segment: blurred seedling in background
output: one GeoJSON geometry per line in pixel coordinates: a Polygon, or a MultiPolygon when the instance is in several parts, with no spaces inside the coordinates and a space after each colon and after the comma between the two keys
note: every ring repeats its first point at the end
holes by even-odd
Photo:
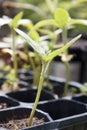
{"type": "MultiPolygon", "coordinates": [[[[35,24],[33,29],[30,31],[35,30],[40,30],[40,28],[47,26],[49,27],[50,25],[54,27],[55,26],[57,28],[61,29],[62,37],[62,42],[65,46],[67,44],[68,36],[67,37],[68,30],[72,25],[74,26],[75,24],[79,24],[87,26],[87,20],[79,19],[74,19],[70,17],[69,13],[65,10],[61,8],[57,8],[54,14],[54,18],[53,19],[49,19],[40,21],[36,24],[35,24]]],[[[59,56],[61,56],[61,60],[64,62],[66,69],[66,81],[64,89],[64,93],[63,96],[66,96],[67,95],[68,85],[69,80],[70,76],[70,67],[69,62],[72,58],[74,56],[70,55],[69,56],[68,49],[67,49],[59,56]]],[[[46,31],[44,28],[45,32],[46,32],[46,31]]],[[[53,43],[55,42],[54,40],[53,43]]]]}

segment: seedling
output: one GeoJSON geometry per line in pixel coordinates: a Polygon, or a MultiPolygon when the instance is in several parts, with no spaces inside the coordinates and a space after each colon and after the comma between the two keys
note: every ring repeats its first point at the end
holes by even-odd
{"type": "MultiPolygon", "coordinates": [[[[83,20],[71,19],[71,17],[70,17],[68,12],[66,10],[59,8],[58,8],[55,13],[54,16],[55,20],[58,25],[62,30],[62,37],[64,45],[68,44],[67,43],[67,29],[68,31],[67,27],[72,24],[75,24],[77,21],[77,24],[81,24],[79,23],[82,22],[82,25],[85,21],[87,25],[87,21],[83,20]]],[[[64,63],[66,68],[66,81],[64,89],[64,94],[62,95],[66,96],[67,95],[68,85],[69,80],[70,76],[70,67],[69,62],[72,58],[72,55],[69,55],[68,50],[67,48],[62,55],[61,58],[61,59],[64,63]]]]}
{"type": "MultiPolygon", "coordinates": [[[[31,31],[33,30],[37,30],[42,27],[52,25],[53,27],[53,24],[56,28],[60,28],[62,31],[61,30],[62,34],[62,40],[64,45],[68,44],[67,43],[67,33],[68,29],[71,25],[78,24],[86,25],[87,27],[87,20],[77,19],[72,19],[67,11],[61,8],[57,8],[54,14],[54,19],[51,19],[43,20],[37,23],[31,31]]],[[[67,94],[68,84],[70,76],[70,68],[69,61],[70,61],[72,57],[73,56],[68,54],[68,50],[66,49],[62,55],[61,53],[61,59],[64,63],[66,68],[66,81],[64,89],[64,93],[63,96],[66,96],[67,94]]]]}
{"type": "Polygon", "coordinates": [[[18,14],[14,17],[14,18],[9,24],[9,25],[11,29],[12,35],[13,39],[12,37],[13,40],[12,45],[13,54],[13,58],[14,62],[13,60],[14,66],[14,71],[15,69],[14,73],[16,79],[17,77],[17,60],[16,53],[15,40],[15,36],[16,38],[15,34],[16,36],[14,29],[14,27],[18,27],[19,26],[18,23],[21,18],[22,18],[23,14],[22,12],[18,14]]]}
{"type": "Polygon", "coordinates": [[[29,118],[29,124],[27,125],[31,126],[32,124],[33,117],[35,113],[35,111],[37,107],[41,92],[43,84],[45,74],[50,63],[54,57],[62,53],[63,52],[69,47],[77,40],[82,36],[80,35],[79,35],[65,45],[61,48],[53,51],[50,50],[46,51],[45,48],[44,48],[39,44],[30,38],[27,34],[22,31],[18,29],[15,29],[16,32],[23,37],[34,50],[40,57],[42,65],[42,69],[41,71],[40,78],[39,82],[38,89],[34,105],[29,118]]]}
{"type": "Polygon", "coordinates": [[[16,52],[17,54],[16,47],[16,35],[14,29],[15,28],[19,27],[21,25],[27,27],[25,26],[30,26],[31,22],[29,21],[31,20],[23,19],[22,20],[23,12],[18,13],[13,19],[12,18],[8,25],[10,26],[12,37],[12,44],[11,48],[13,52],[13,59],[14,67],[14,71],[15,79],[17,79],[17,74],[18,66],[16,52]]]}
{"type": "MultiPolygon", "coordinates": [[[[8,24],[11,30],[12,38],[12,42],[10,48],[11,46],[13,60],[14,68],[14,79],[18,78],[17,77],[17,63],[16,50],[15,40],[16,36],[14,29],[14,27],[18,27],[19,25],[19,20],[22,18],[23,14],[22,12],[18,14],[12,19],[8,18],[5,20],[3,17],[1,20],[1,26],[6,25],[4,24],[8,24]]],[[[10,50],[9,49],[9,51],[10,51],[10,50]]]]}
{"type": "MultiPolygon", "coordinates": [[[[18,77],[17,76],[18,64],[17,57],[17,53],[18,51],[16,49],[17,45],[18,45],[16,37],[16,31],[15,33],[14,28],[18,27],[19,25],[26,26],[30,26],[31,22],[30,20],[25,19],[21,19],[23,15],[23,12],[21,12],[17,14],[13,19],[6,17],[1,18],[0,21],[0,26],[6,25],[6,24],[10,27],[11,31],[11,36],[12,34],[11,40],[12,42],[8,44],[10,45],[6,47],[8,48],[8,47],[10,48],[5,50],[7,51],[12,55],[13,61],[13,68],[9,74],[7,76],[8,82],[7,80],[6,84],[9,83],[9,78],[11,83],[11,81],[14,82],[15,82],[18,77]]],[[[7,43],[6,45],[8,45],[7,43]]],[[[2,46],[3,48],[3,45],[2,46]]]]}

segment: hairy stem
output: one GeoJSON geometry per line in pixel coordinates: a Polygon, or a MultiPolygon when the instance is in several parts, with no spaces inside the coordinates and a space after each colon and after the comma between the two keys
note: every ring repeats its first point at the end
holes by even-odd
{"type": "Polygon", "coordinates": [[[68,84],[70,76],[70,66],[68,62],[64,62],[66,69],[66,82],[64,87],[64,91],[63,96],[66,96],[67,94],[68,84]]]}
{"type": "MultiPolygon", "coordinates": [[[[64,88],[64,92],[63,96],[66,96],[67,94],[68,84],[70,76],[70,66],[68,61],[67,60],[65,61],[64,62],[66,69],[66,80],[64,88]]],[[[67,31],[66,27],[63,27],[63,34],[62,32],[63,42],[65,46],[67,43],[67,31]]],[[[66,58],[67,58],[68,54],[68,50],[67,49],[64,53],[66,58]]]]}
{"type": "Polygon", "coordinates": [[[29,118],[29,122],[28,125],[31,126],[32,124],[33,118],[38,104],[41,93],[43,83],[44,79],[45,72],[47,67],[47,64],[46,63],[42,63],[42,71],[41,72],[39,84],[37,93],[34,105],[29,118]]]}
{"type": "Polygon", "coordinates": [[[38,86],[40,75],[41,68],[41,64],[40,60],[37,55],[37,54],[36,52],[34,62],[35,66],[34,71],[34,75],[33,84],[36,86],[38,86]]]}

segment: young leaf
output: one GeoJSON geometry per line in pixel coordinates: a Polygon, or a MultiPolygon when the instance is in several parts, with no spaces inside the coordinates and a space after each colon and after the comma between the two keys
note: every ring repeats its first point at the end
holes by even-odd
{"type": "Polygon", "coordinates": [[[63,27],[67,25],[70,19],[70,17],[67,11],[61,8],[58,8],[55,12],[54,16],[55,20],[59,27],[63,28],[63,27]]]}
{"type": "Polygon", "coordinates": [[[17,14],[10,23],[9,26],[12,28],[14,28],[18,27],[18,23],[21,18],[22,18],[23,14],[23,12],[21,12],[17,14]]]}
{"type": "Polygon", "coordinates": [[[49,19],[47,20],[43,20],[37,23],[34,27],[34,29],[37,29],[41,27],[50,25],[54,25],[58,26],[54,19],[49,19]]]}
{"type": "Polygon", "coordinates": [[[69,23],[72,24],[81,24],[87,26],[87,20],[75,19],[71,19],[69,23]]]}
{"type": "Polygon", "coordinates": [[[27,34],[22,31],[18,29],[15,29],[15,31],[25,39],[29,44],[40,56],[45,55],[45,51],[40,45],[30,38],[27,34]]]}
{"type": "Polygon", "coordinates": [[[37,31],[33,30],[31,31],[30,31],[29,35],[33,40],[38,41],[39,41],[40,36],[39,35],[37,31]]]}
{"type": "Polygon", "coordinates": [[[64,46],[63,47],[52,52],[46,56],[43,56],[43,59],[46,61],[52,60],[53,58],[63,52],[67,49],[74,43],[82,36],[80,35],[78,35],[78,36],[74,38],[64,46]]]}

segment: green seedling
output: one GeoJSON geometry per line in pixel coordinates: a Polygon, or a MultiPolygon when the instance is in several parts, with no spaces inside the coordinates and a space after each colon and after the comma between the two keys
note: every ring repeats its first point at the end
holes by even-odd
{"type": "MultiPolygon", "coordinates": [[[[9,76],[10,78],[10,82],[13,81],[11,82],[15,82],[17,78],[17,61],[16,52],[15,39],[16,34],[14,30],[14,27],[18,27],[18,23],[21,18],[23,14],[22,12],[18,14],[12,19],[8,18],[6,22],[6,20],[2,18],[1,20],[2,22],[1,21],[1,26],[6,25],[4,24],[8,24],[9,28],[10,26],[12,37],[12,41],[11,46],[10,46],[12,51],[12,55],[13,61],[14,70],[15,71],[11,70],[13,72],[10,72],[7,76],[8,80],[4,83],[7,84],[9,88],[10,85],[9,86],[8,83],[10,84],[9,82],[9,76]]],[[[13,86],[12,84],[10,88],[10,90],[13,90],[13,86]]],[[[10,52],[10,49],[9,50],[10,52]]]]}
{"type": "MultiPolygon", "coordinates": [[[[16,52],[17,54],[16,47],[16,35],[14,29],[15,28],[20,26],[21,25],[26,27],[27,25],[27,27],[30,26],[31,26],[31,21],[26,19],[22,19],[23,13],[24,12],[22,12],[18,13],[10,22],[9,25],[11,30],[12,38],[12,44],[13,58],[14,68],[14,72],[15,78],[17,78],[17,74],[18,66],[16,52]]],[[[21,52],[18,53],[21,55],[21,52]]]]}
{"type": "MultiPolygon", "coordinates": [[[[17,62],[16,51],[16,47],[15,43],[16,45],[15,41],[16,33],[15,35],[14,27],[18,27],[19,25],[19,20],[22,18],[23,14],[22,12],[18,14],[12,19],[9,18],[6,20],[2,18],[1,20],[2,22],[1,21],[1,26],[8,24],[11,30],[12,38],[12,43],[10,47],[11,47],[12,51],[13,60],[14,68],[14,76],[16,80],[17,76],[17,62]]],[[[10,50],[9,49],[9,51],[10,51],[10,50]]]]}
{"type": "MultiPolygon", "coordinates": [[[[57,28],[61,29],[62,31],[61,30],[62,36],[62,41],[65,46],[67,44],[67,40],[68,36],[67,38],[68,29],[69,27],[75,24],[81,24],[87,26],[87,20],[77,19],[72,19],[67,11],[61,8],[57,8],[54,14],[54,19],[51,19],[43,20],[37,23],[31,31],[34,30],[38,30],[43,27],[51,25],[51,26],[55,26],[57,28]]],[[[68,54],[68,49],[66,49],[66,51],[61,55],[61,59],[64,63],[66,68],[66,81],[64,89],[64,93],[63,96],[66,96],[67,95],[68,83],[70,76],[70,68],[69,61],[70,61],[72,57],[73,56],[68,54]]]]}
{"type": "MultiPolygon", "coordinates": [[[[15,45],[15,32],[13,28],[15,28],[19,26],[20,25],[24,26],[24,27],[28,29],[26,30],[30,30],[31,27],[32,29],[33,24],[28,20],[27,19],[25,20],[22,19],[21,21],[21,18],[23,14],[24,13],[19,13],[18,15],[14,17],[14,18],[10,23],[10,28],[12,29],[13,39],[13,49],[12,47],[13,52],[14,56],[13,54],[14,63],[15,75],[17,79],[17,70],[18,66],[17,68],[17,62],[16,53],[17,53],[15,45]]],[[[37,86],[38,82],[39,78],[38,80],[39,76],[39,73],[40,67],[37,66],[39,66],[38,63],[39,65],[39,60],[37,56],[37,54],[35,54],[31,53],[27,47],[26,41],[24,44],[24,48],[27,55],[27,61],[30,61],[31,67],[33,68],[34,72],[34,76],[33,85],[37,86]]],[[[33,33],[34,37],[36,34],[34,31],[33,33]]],[[[21,55],[21,52],[18,53],[21,55]]]]}
{"type": "Polygon", "coordinates": [[[10,41],[9,43],[7,39],[7,41],[2,43],[0,46],[0,47],[4,48],[4,46],[8,48],[9,46],[9,49],[5,49],[6,53],[7,52],[12,56],[13,60],[13,67],[14,65],[12,72],[11,72],[7,75],[7,79],[10,79],[10,81],[15,82],[17,78],[18,63],[17,58],[17,54],[22,55],[23,58],[24,56],[26,60],[26,58],[24,54],[17,50],[18,40],[17,42],[16,36],[16,32],[14,31],[14,27],[15,28],[21,25],[26,27],[31,26],[31,21],[26,19],[21,19],[23,15],[23,12],[21,12],[17,14],[13,19],[6,17],[0,18],[0,26],[8,25],[10,27],[11,31],[11,36],[12,36],[10,40],[10,41]]]}
{"type": "Polygon", "coordinates": [[[14,18],[9,24],[9,25],[11,29],[12,37],[13,37],[12,40],[13,38],[12,44],[13,56],[14,70],[15,70],[14,73],[16,79],[17,77],[17,60],[16,53],[15,40],[16,35],[14,29],[14,28],[19,26],[18,23],[21,18],[22,18],[23,14],[22,12],[18,14],[14,17],[14,18]]]}
{"type": "MultiPolygon", "coordinates": [[[[83,25],[83,23],[87,24],[87,21],[83,20],[79,20],[71,19],[70,15],[69,14],[66,10],[59,8],[58,8],[55,13],[54,16],[55,20],[58,25],[62,30],[62,37],[64,45],[68,44],[67,43],[67,31],[68,29],[67,28],[69,25],[78,23],[78,24],[82,23],[83,25]]],[[[68,50],[67,48],[66,51],[62,54],[61,59],[64,63],[66,68],[66,81],[64,89],[64,94],[62,95],[66,96],[67,95],[68,85],[69,80],[70,76],[70,67],[69,62],[72,58],[72,55],[69,55],[68,50]]]]}
{"type": "Polygon", "coordinates": [[[23,37],[34,50],[39,56],[41,60],[42,66],[40,77],[39,83],[38,85],[38,89],[34,105],[29,118],[29,122],[28,125],[31,126],[32,124],[33,117],[35,113],[35,111],[37,107],[41,92],[44,80],[44,77],[48,67],[53,58],[58,55],[65,51],[68,47],[69,47],[82,36],[80,35],[79,35],[65,45],[61,48],[53,51],[49,50],[48,51],[39,44],[30,38],[27,34],[22,31],[18,29],[15,29],[16,32],[23,37]]]}

